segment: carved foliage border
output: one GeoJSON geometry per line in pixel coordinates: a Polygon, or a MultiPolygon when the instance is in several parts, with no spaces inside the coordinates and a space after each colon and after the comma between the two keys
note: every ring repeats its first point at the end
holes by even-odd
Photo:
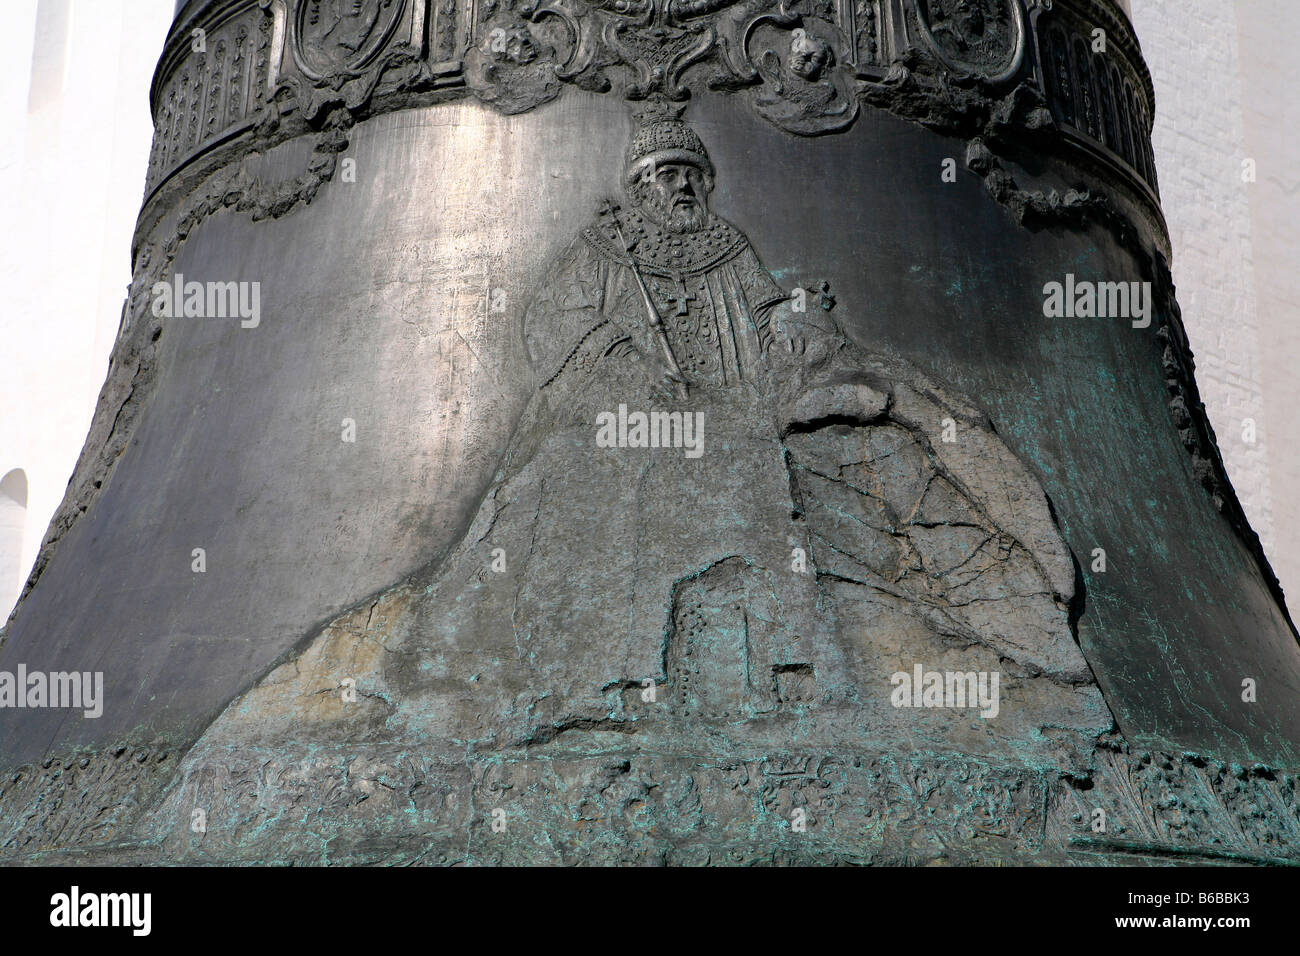
{"type": "Polygon", "coordinates": [[[517,753],[445,754],[394,747],[222,750],[187,767],[181,752],[160,744],[70,754],[11,770],[0,782],[0,858],[7,863],[40,861],[58,853],[102,854],[108,862],[228,863],[242,861],[299,863],[602,863],[646,861],[686,864],[730,863],[849,862],[860,864],[1114,863],[1126,860],[1300,864],[1300,805],[1296,773],[1276,768],[1231,766],[1189,754],[1135,753],[1120,738],[1099,739],[1087,776],[995,765],[965,755],[793,752],[665,757],[614,751],[531,756],[517,753]],[[487,837],[488,808],[504,807],[543,838],[507,841],[487,837]],[[806,832],[792,838],[787,823],[796,807],[805,811],[806,832]],[[190,827],[192,807],[206,808],[207,829],[197,835],[190,827]],[[308,834],[300,825],[301,811],[317,822],[308,834]]]}

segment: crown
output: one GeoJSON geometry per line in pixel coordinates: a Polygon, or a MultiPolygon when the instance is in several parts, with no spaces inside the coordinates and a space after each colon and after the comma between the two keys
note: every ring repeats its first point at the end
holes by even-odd
{"type": "Polygon", "coordinates": [[[712,176],[714,169],[702,140],[690,126],[680,119],[684,107],[665,103],[654,103],[635,115],[639,126],[628,147],[625,168],[628,183],[635,181],[647,167],[652,168],[666,162],[681,162],[695,165],[712,176]]]}

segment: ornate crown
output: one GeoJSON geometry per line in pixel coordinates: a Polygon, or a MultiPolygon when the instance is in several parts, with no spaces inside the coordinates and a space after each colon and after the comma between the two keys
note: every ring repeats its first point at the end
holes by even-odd
{"type": "Polygon", "coordinates": [[[633,183],[647,167],[652,168],[666,162],[691,163],[712,176],[714,169],[703,142],[694,130],[680,118],[682,108],[664,104],[655,104],[636,116],[640,126],[632,139],[627,152],[625,169],[627,182],[633,183]]]}

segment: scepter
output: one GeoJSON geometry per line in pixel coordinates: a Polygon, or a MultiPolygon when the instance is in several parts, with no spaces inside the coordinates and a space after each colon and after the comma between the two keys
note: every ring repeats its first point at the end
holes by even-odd
{"type": "Polygon", "coordinates": [[[623,235],[616,212],[617,207],[612,201],[607,199],[603,210],[609,214],[617,237],[629,262],[646,310],[647,319],[652,332],[660,343],[668,369],[678,400],[685,400],[688,396],[685,378],[675,358],[659,312],[652,299],[643,277],[623,235]]]}

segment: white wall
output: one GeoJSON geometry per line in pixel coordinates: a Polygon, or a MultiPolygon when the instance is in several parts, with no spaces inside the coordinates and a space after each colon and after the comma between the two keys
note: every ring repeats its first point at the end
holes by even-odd
{"type": "Polygon", "coordinates": [[[5,29],[0,50],[0,222],[0,288],[4,289],[0,324],[0,476],[19,467],[28,474],[29,498],[17,582],[10,573],[0,580],[0,616],[8,615],[71,476],[104,378],[130,274],[130,240],[142,193],[152,132],[148,101],[149,82],[173,11],[173,0],[4,0],[5,29]]]}
{"type": "Polygon", "coordinates": [[[1292,0],[1237,0],[1238,43],[1242,54],[1242,105],[1245,129],[1245,155],[1256,160],[1257,182],[1246,187],[1250,202],[1263,416],[1268,426],[1267,459],[1271,492],[1272,530],[1271,559],[1295,610],[1300,613],[1300,408],[1300,231],[1300,63],[1295,52],[1300,42],[1300,4],[1292,0]]]}
{"type": "Polygon", "coordinates": [[[1294,404],[1300,395],[1300,292],[1297,220],[1300,215],[1300,169],[1296,155],[1300,66],[1293,49],[1300,43],[1300,1],[1280,0],[1133,0],[1133,21],[1156,86],[1156,114],[1153,141],[1162,201],[1173,244],[1173,271],[1183,315],[1196,358],[1198,382],[1231,479],[1285,589],[1295,599],[1300,590],[1300,427],[1294,404]],[[1243,182],[1243,163],[1254,159],[1257,182],[1243,182]],[[1245,420],[1256,423],[1256,441],[1246,441],[1245,420]]]}
{"type": "Polygon", "coordinates": [[[27,519],[27,481],[25,472],[21,469],[14,469],[0,476],[0,581],[6,589],[12,589],[21,582],[24,569],[23,561],[27,519]]]}

